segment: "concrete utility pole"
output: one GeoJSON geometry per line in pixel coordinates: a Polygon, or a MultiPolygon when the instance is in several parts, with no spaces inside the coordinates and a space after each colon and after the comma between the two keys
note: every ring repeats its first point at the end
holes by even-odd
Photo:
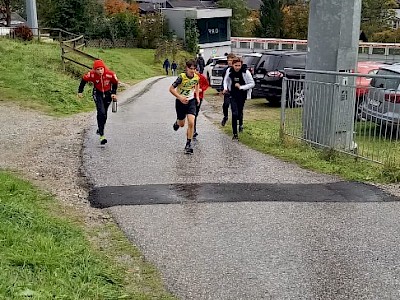
{"type": "Polygon", "coordinates": [[[36,0],[26,0],[26,9],[28,26],[32,29],[33,34],[36,36],[38,35],[38,26],[37,11],[36,0]]]}
{"type": "MultiPolygon", "coordinates": [[[[311,0],[310,9],[308,39],[307,70],[316,70],[342,72],[350,72],[356,69],[358,54],[361,12],[361,0],[311,0]]],[[[305,101],[303,124],[306,138],[320,144],[352,149],[354,148],[353,135],[355,100],[354,77],[330,75],[322,75],[306,74],[306,80],[322,82],[322,84],[307,83],[305,89],[305,96],[312,101],[305,101]]]]}

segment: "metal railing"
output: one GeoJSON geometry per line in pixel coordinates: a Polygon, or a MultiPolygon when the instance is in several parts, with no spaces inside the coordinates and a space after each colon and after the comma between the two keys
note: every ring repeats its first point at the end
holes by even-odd
{"type": "Polygon", "coordinates": [[[366,75],[364,74],[305,70],[285,69],[286,72],[294,71],[302,74],[296,78],[283,78],[281,105],[281,137],[289,136],[319,147],[331,149],[357,157],[382,164],[400,165],[400,76],[366,75]]]}
{"type": "MultiPolygon", "coordinates": [[[[291,39],[265,38],[232,37],[231,36],[232,50],[234,53],[238,53],[261,52],[267,50],[286,50],[307,51],[307,40],[291,39]]],[[[400,43],[383,43],[361,42],[359,44],[359,59],[364,59],[371,60],[369,59],[386,60],[400,60],[400,43]]]]}

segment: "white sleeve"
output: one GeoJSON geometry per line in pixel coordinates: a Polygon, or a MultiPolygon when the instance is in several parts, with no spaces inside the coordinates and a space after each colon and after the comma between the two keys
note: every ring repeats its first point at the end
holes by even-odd
{"type": "Polygon", "coordinates": [[[239,88],[242,90],[248,90],[254,87],[255,85],[253,78],[249,70],[246,70],[244,77],[245,85],[243,85],[239,88]]]}
{"type": "Polygon", "coordinates": [[[229,73],[230,75],[230,69],[229,67],[225,73],[225,76],[223,82],[223,86],[224,90],[229,90],[228,87],[229,87],[231,82],[230,81],[229,73]]]}

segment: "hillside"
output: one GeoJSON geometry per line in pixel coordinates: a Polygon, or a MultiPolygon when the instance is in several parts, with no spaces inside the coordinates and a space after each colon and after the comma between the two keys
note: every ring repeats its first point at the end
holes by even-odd
{"type": "MultiPolygon", "coordinates": [[[[77,89],[81,74],[87,70],[83,68],[71,66],[68,72],[64,72],[61,61],[59,45],[33,42],[23,42],[6,39],[0,39],[0,101],[10,101],[17,102],[22,106],[34,108],[53,115],[67,115],[83,111],[93,110],[93,106],[90,94],[91,89],[87,87],[85,91],[86,95],[83,100],[76,97],[77,89]]],[[[154,50],[144,49],[101,49],[91,48],[86,50],[91,54],[104,60],[109,68],[116,72],[121,82],[132,84],[146,78],[161,74],[162,67],[154,64],[154,50]]]]}

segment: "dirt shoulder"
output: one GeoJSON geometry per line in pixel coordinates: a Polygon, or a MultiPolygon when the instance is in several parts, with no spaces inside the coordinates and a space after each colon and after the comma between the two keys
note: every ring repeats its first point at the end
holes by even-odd
{"type": "Polygon", "coordinates": [[[81,155],[85,129],[94,116],[93,112],[80,114],[66,118],[60,118],[48,116],[36,111],[25,109],[9,103],[0,102],[0,118],[2,122],[0,138],[0,168],[14,171],[40,188],[51,193],[65,205],[77,209],[87,222],[95,222],[109,218],[102,210],[91,208],[87,200],[88,188],[82,172],[82,159],[81,155]]]}

